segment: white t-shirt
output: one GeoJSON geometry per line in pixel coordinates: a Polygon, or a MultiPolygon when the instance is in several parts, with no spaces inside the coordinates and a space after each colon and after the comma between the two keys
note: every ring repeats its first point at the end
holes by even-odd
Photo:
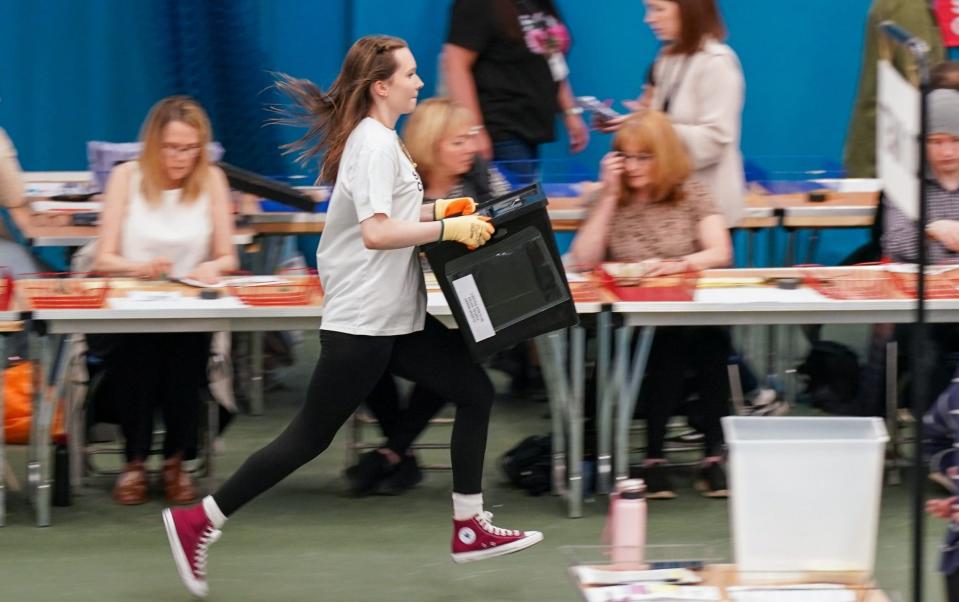
{"type": "Polygon", "coordinates": [[[368,116],[361,121],[348,138],[340,163],[335,186],[332,193],[325,225],[317,251],[317,265],[325,293],[322,329],[359,335],[378,336],[401,335],[423,330],[426,302],[425,286],[415,247],[391,250],[371,250],[364,246],[360,223],[379,212],[395,220],[419,221],[424,192],[422,183],[412,164],[401,149],[396,132],[368,116]]]}

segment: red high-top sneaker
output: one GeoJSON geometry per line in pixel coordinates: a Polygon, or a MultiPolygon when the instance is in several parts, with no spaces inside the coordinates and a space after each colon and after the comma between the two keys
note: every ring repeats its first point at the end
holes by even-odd
{"type": "Polygon", "coordinates": [[[500,528],[491,524],[492,514],[488,512],[483,512],[467,520],[453,520],[453,534],[451,548],[453,562],[463,563],[500,556],[519,551],[534,545],[543,539],[542,533],[537,531],[522,531],[500,528]]]}
{"type": "Polygon", "coordinates": [[[182,582],[193,595],[199,597],[206,597],[208,590],[206,579],[206,568],[208,547],[218,539],[222,532],[214,527],[205,514],[202,503],[187,508],[165,509],[162,514],[165,527],[176,567],[182,582]]]}

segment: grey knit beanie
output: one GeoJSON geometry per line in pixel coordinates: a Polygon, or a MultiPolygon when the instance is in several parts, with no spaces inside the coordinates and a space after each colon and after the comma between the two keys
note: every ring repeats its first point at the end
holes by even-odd
{"type": "Polygon", "coordinates": [[[948,134],[959,138],[959,91],[948,89],[936,89],[927,96],[928,108],[928,134],[948,134]]]}

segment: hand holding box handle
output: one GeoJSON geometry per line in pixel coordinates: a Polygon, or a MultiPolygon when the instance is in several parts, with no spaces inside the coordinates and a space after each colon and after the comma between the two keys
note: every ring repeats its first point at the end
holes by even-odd
{"type": "Polygon", "coordinates": [[[459,197],[450,199],[436,199],[434,206],[434,220],[438,220],[459,215],[469,215],[474,213],[476,208],[476,202],[470,197],[459,197]]]}

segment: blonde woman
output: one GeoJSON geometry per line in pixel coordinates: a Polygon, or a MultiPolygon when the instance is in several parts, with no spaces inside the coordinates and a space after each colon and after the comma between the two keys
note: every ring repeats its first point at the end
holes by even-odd
{"type": "MultiPolygon", "coordinates": [[[[98,272],[151,279],[188,276],[209,283],[216,282],[222,273],[237,268],[237,259],[232,243],[233,226],[227,181],[221,169],[210,164],[205,150],[211,139],[211,128],[204,110],[193,100],[183,95],[160,100],[151,110],[142,129],[143,152],[138,160],[115,167],[107,184],[95,268],[98,272]]],[[[139,504],[147,500],[148,483],[144,462],[151,446],[155,406],[161,406],[165,425],[163,484],[167,500],[180,505],[196,499],[194,484],[182,468],[182,460],[194,444],[201,388],[205,383],[211,336],[206,333],[154,333],[112,335],[97,345],[109,349],[105,369],[125,396],[121,424],[126,441],[126,464],[114,488],[113,499],[120,504],[139,504]]]]}
{"type": "MultiPolygon", "coordinates": [[[[691,176],[692,164],[675,130],[664,113],[650,110],[633,116],[624,122],[613,140],[613,149],[601,162],[602,187],[585,222],[571,245],[571,263],[586,268],[593,267],[606,260],[644,263],[647,275],[666,275],[728,266],[731,261],[731,242],[726,223],[710,192],[691,176]]],[[[685,374],[693,372],[699,397],[696,408],[705,438],[705,456],[698,473],[697,485],[707,497],[726,497],[726,478],[720,463],[723,443],[720,418],[726,413],[729,395],[725,369],[731,347],[725,327],[669,327],[657,329],[644,381],[644,399],[648,399],[648,452],[644,467],[649,499],[668,499],[676,496],[666,469],[663,447],[668,419],[684,399],[685,374]]]]}

